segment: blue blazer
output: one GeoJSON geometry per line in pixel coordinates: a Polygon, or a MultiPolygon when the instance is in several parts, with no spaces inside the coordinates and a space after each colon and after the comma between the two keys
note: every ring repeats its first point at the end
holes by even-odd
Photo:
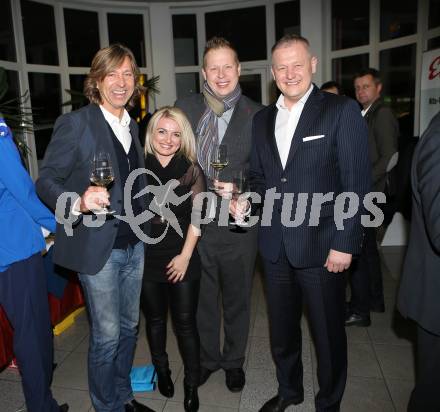
{"type": "Polygon", "coordinates": [[[0,157],[1,161],[0,172],[0,272],[6,271],[12,263],[25,259],[39,252],[45,248],[45,242],[41,230],[42,226],[54,233],[56,226],[53,214],[41,203],[36,194],[34,185],[27,171],[23,166],[11,132],[1,117],[0,119],[0,157]]]}
{"type": "Polygon", "coordinates": [[[341,192],[353,192],[359,196],[361,206],[365,194],[370,191],[371,179],[371,172],[368,149],[368,132],[366,124],[355,101],[348,98],[319,91],[315,85],[303,109],[293,137],[285,169],[282,168],[275,138],[276,105],[272,104],[255,115],[253,123],[253,148],[251,156],[250,176],[252,189],[264,197],[266,189],[275,188],[282,198],[287,193],[294,193],[291,221],[295,218],[296,204],[298,193],[309,194],[304,222],[296,227],[286,227],[281,224],[282,200],[275,200],[270,225],[261,225],[259,235],[259,249],[263,257],[276,263],[282,246],[284,246],[290,263],[297,268],[322,266],[325,262],[330,249],[353,254],[360,253],[362,238],[362,229],[360,221],[361,212],[344,221],[344,230],[337,230],[334,219],[334,200],[341,192]],[[320,210],[320,217],[318,226],[309,226],[311,200],[314,193],[327,193],[334,192],[333,200],[324,203],[320,210]],[[303,141],[306,137],[322,135],[322,138],[303,141]]]}
{"type": "MultiPolygon", "coordinates": [[[[60,116],[56,121],[50,144],[47,148],[36,185],[39,196],[51,209],[55,210],[58,198],[65,192],[74,192],[80,197],[90,185],[90,167],[94,154],[99,151],[105,151],[110,153],[115,176],[115,182],[120,182],[118,161],[114,147],[111,129],[105,119],[99,106],[92,103],[80,109],[60,116]]],[[[64,227],[58,223],[55,239],[54,252],[54,263],[74,271],[87,274],[95,274],[101,270],[109,258],[117,235],[119,220],[109,217],[101,227],[87,227],[81,215],[73,225],[73,235],[69,236],[64,227]]],[[[117,215],[121,213],[123,205],[123,189],[120,184],[114,184],[110,190],[110,196],[111,208],[115,210],[117,215]]],[[[135,149],[138,156],[138,167],[144,167],[144,154],[138,138],[138,127],[135,121],[131,120],[130,131],[135,149]]],[[[141,187],[146,187],[146,180],[144,174],[138,178],[141,182],[141,187]]],[[[67,203],[66,214],[71,210],[71,204],[67,203]]],[[[145,201],[144,209],[148,205],[145,201]]]]}

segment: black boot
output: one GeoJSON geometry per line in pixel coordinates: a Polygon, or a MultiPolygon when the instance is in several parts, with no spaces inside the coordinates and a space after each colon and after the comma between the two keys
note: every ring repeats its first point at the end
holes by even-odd
{"type": "Polygon", "coordinates": [[[158,379],[158,384],[159,392],[165,397],[169,398],[173,397],[174,393],[174,386],[173,382],[171,378],[171,372],[168,368],[166,369],[157,369],[156,371],[158,379]]]}
{"type": "Polygon", "coordinates": [[[195,386],[184,385],[184,410],[187,412],[197,412],[199,408],[198,388],[195,386]]]}

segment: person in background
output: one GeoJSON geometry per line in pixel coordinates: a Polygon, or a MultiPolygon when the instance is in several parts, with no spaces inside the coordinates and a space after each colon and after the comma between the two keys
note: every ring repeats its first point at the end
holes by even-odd
{"type": "Polygon", "coordinates": [[[440,386],[440,270],[440,118],[440,111],[434,117],[416,147],[414,154],[411,173],[412,195],[412,215],[408,246],[404,262],[397,303],[398,308],[402,315],[415,321],[417,325],[417,369],[415,385],[409,401],[408,412],[440,412],[440,398],[438,393],[440,386]]]}
{"type": "Polygon", "coordinates": [[[155,239],[161,238],[160,242],[149,245],[146,250],[141,306],[146,319],[147,337],[151,353],[152,361],[157,373],[159,390],[162,395],[169,398],[174,395],[174,388],[166,350],[167,318],[168,307],[170,307],[174,328],[184,365],[184,409],[188,412],[196,412],[200,406],[197,392],[200,376],[200,346],[196,318],[201,273],[200,260],[196,247],[201,230],[190,222],[195,215],[201,216],[201,209],[193,201],[196,195],[205,191],[205,177],[197,161],[195,149],[195,140],[190,124],[181,109],[165,106],[153,115],[148,126],[145,140],[146,168],[158,178],[158,183],[152,177],[148,184],[158,186],[163,191],[153,199],[158,212],[152,220],[150,238],[155,239]],[[171,203],[169,184],[174,179],[178,181],[178,185],[174,187],[172,194],[181,197],[186,196],[185,200],[177,205],[171,203]],[[180,234],[170,225],[164,212],[167,207],[171,211],[181,232],[180,234]]]}
{"type": "Polygon", "coordinates": [[[21,375],[26,407],[29,412],[66,412],[69,408],[67,404],[59,406],[53,397],[50,388],[53,371],[53,338],[50,319],[46,279],[41,252],[46,248],[41,226],[51,232],[55,232],[56,224],[54,216],[41,202],[36,195],[34,185],[28,173],[23,166],[17,148],[14,143],[11,131],[0,114],[0,155],[2,162],[0,169],[0,301],[14,330],[13,347],[21,375]]]}
{"type": "MultiPolygon", "coordinates": [[[[231,231],[231,226],[220,226],[218,220],[220,207],[218,207],[213,221],[205,226],[203,236],[198,245],[202,266],[199,303],[197,315],[201,346],[201,373],[200,384],[204,383],[214,371],[221,369],[225,370],[227,388],[233,392],[241,391],[245,383],[245,375],[243,369],[250,322],[250,301],[256,254],[257,226],[250,228],[243,233],[231,231]],[[220,340],[220,331],[223,326],[225,336],[222,348],[220,340]]],[[[198,160],[207,178],[213,175],[213,170],[210,164],[210,155],[214,145],[220,143],[227,146],[228,164],[220,174],[217,194],[228,196],[221,189],[225,182],[231,182],[233,173],[243,170],[247,176],[251,146],[251,125],[253,116],[262,107],[242,94],[239,82],[241,69],[236,51],[225,38],[214,37],[208,41],[204,51],[202,73],[205,80],[202,93],[177,100],[175,105],[183,110],[189,119],[196,138],[198,160]]],[[[219,195],[217,205],[221,204],[219,195]]]]}
{"type": "Polygon", "coordinates": [[[258,243],[264,266],[270,330],[270,340],[278,382],[278,393],[263,405],[259,412],[282,412],[290,405],[302,403],[304,399],[303,381],[301,316],[304,302],[309,316],[312,336],[316,348],[319,391],[315,398],[316,412],[339,412],[347,375],[347,342],[344,324],[345,312],[345,271],[351,266],[352,256],[360,252],[362,233],[360,210],[344,222],[343,230],[337,230],[336,221],[340,213],[335,197],[342,193],[356,194],[361,201],[370,188],[370,166],[368,157],[367,128],[355,102],[343,96],[321,92],[311,81],[317,67],[317,58],[313,56],[307,39],[291,33],[281,38],[272,48],[272,74],[278,87],[282,93],[276,102],[256,114],[253,121],[253,146],[250,171],[251,189],[267,200],[267,191],[274,188],[281,197],[277,197],[273,205],[270,224],[260,224],[258,243]],[[290,205],[286,214],[283,206],[286,202],[285,195],[308,194],[308,199],[327,194],[315,210],[320,217],[317,224],[308,224],[314,208],[307,208],[303,223],[292,228],[292,220],[301,208],[290,205]]]}
{"type": "MultiPolygon", "coordinates": [[[[124,107],[132,105],[143,90],[139,83],[139,71],[132,53],[128,48],[119,44],[114,44],[98,51],[94,57],[85,84],[84,93],[90,101],[89,105],[61,116],[56,121],[53,134],[45,154],[37,184],[38,194],[52,209],[56,208],[58,199],[66,192],[77,194],[67,204],[63,215],[77,214],[77,220],[72,228],[73,233],[70,237],[60,224],[57,229],[53,257],[54,263],[77,272],[83,289],[90,322],[90,338],[88,362],[88,377],[89,391],[95,412],[113,411],[147,412],[152,410],[134,399],[129,373],[131,369],[137,340],[141,286],[144,267],[144,245],[127,222],[107,215],[101,228],[85,224],[90,221],[92,212],[101,213],[102,207],[111,205],[117,215],[125,215],[125,209],[130,206],[124,203],[124,187],[130,173],[135,169],[144,167],[143,151],[138,139],[138,128],[124,107]],[[114,182],[108,191],[105,187],[92,186],[90,181],[92,160],[100,153],[107,154],[113,167],[114,182]]],[[[131,207],[136,217],[146,208],[145,198],[131,199],[131,207]]],[[[146,187],[145,175],[135,181],[132,193],[137,193],[146,187]]]]}
{"type": "MultiPolygon", "coordinates": [[[[362,107],[362,114],[368,125],[368,142],[373,181],[372,190],[376,192],[383,192],[385,188],[387,166],[393,154],[398,151],[397,144],[399,132],[397,120],[390,108],[386,106],[381,98],[382,84],[379,71],[370,68],[359,73],[354,77],[354,86],[357,100],[362,107]]],[[[351,299],[347,306],[346,326],[367,326],[371,325],[370,311],[379,312],[385,312],[382,274],[380,258],[376,238],[376,227],[365,227],[362,252],[353,265],[350,277],[351,299]]]]}
{"type": "Polygon", "coordinates": [[[342,88],[340,84],[337,82],[332,80],[326,82],[321,85],[320,90],[323,91],[339,95],[343,95],[342,88]]]}

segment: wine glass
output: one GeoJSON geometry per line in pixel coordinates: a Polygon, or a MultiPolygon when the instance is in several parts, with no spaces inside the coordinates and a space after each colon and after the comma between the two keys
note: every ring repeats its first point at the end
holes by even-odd
{"type": "Polygon", "coordinates": [[[214,182],[219,180],[219,172],[225,168],[228,164],[228,160],[227,145],[223,144],[215,144],[212,149],[210,159],[210,166],[214,169],[214,173],[212,177],[212,184],[210,188],[211,190],[215,190],[214,182]]]}
{"type": "MultiPolygon", "coordinates": [[[[91,169],[90,180],[94,185],[102,187],[108,187],[114,180],[114,175],[110,154],[106,152],[97,152],[92,161],[92,165],[91,169]]],[[[109,214],[116,212],[114,211],[110,211],[107,207],[103,207],[99,210],[94,212],[100,214],[104,213],[109,214]]]]}
{"type": "Polygon", "coordinates": [[[248,204],[249,186],[248,181],[247,174],[245,170],[240,170],[233,173],[232,182],[232,199],[236,201],[236,208],[242,212],[235,215],[234,221],[231,223],[237,226],[235,231],[239,231],[237,227],[245,227],[249,226],[245,219],[244,213],[248,204]]]}

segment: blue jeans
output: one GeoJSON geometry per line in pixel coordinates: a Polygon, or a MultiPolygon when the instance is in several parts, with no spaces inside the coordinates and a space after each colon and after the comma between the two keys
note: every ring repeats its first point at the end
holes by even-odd
{"type": "Polygon", "coordinates": [[[96,275],[78,274],[83,287],[90,323],[90,339],[88,357],[88,376],[90,396],[96,412],[119,412],[124,411],[124,404],[133,399],[133,395],[129,376],[132,366],[137,337],[141,286],[144,266],[144,244],[140,242],[133,247],[129,246],[127,250],[113,249],[109,258],[104,267],[96,275]]]}

